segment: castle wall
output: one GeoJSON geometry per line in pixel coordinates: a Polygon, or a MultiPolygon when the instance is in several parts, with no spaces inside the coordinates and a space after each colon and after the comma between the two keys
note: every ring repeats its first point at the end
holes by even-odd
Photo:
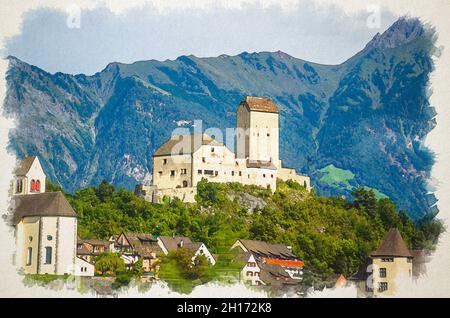
{"type": "Polygon", "coordinates": [[[282,165],[281,160],[280,160],[278,172],[278,178],[284,181],[292,180],[300,184],[301,185],[305,185],[307,190],[309,191],[311,190],[310,177],[304,175],[300,175],[296,173],[295,169],[285,168],[282,167],[282,165]]]}
{"type": "Polygon", "coordinates": [[[256,112],[254,111],[250,113],[250,126],[249,149],[249,159],[252,160],[271,161],[276,167],[278,165],[279,157],[279,137],[278,114],[276,113],[256,112]]]}
{"type": "Polygon", "coordinates": [[[162,156],[158,156],[153,158],[153,184],[160,188],[192,187],[192,161],[191,156],[189,153],[188,155],[162,156]]]}

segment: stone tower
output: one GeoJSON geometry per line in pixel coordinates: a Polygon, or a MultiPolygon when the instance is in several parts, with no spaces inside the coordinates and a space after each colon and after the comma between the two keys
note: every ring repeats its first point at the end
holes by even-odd
{"type": "Polygon", "coordinates": [[[251,162],[256,161],[270,163],[277,168],[279,164],[279,122],[278,109],[271,99],[267,98],[255,97],[247,96],[240,104],[237,110],[236,154],[237,158],[241,158],[247,159],[251,162]]]}

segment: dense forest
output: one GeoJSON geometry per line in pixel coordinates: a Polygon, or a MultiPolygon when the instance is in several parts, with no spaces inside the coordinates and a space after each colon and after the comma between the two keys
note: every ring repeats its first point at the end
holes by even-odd
{"type": "MultiPolygon", "coordinates": [[[[404,211],[398,211],[394,203],[388,198],[377,199],[372,190],[360,189],[354,190],[352,202],[340,197],[322,197],[312,192],[308,193],[303,186],[291,181],[278,183],[276,192],[254,186],[246,186],[236,183],[225,184],[213,183],[204,180],[198,184],[197,204],[186,204],[178,200],[166,200],[161,204],[153,204],[145,201],[129,191],[122,188],[118,189],[104,180],[98,187],[90,187],[77,191],[73,194],[64,193],[78,215],[78,235],[83,238],[107,239],[113,234],[118,234],[122,231],[143,232],[159,235],[181,235],[190,237],[195,241],[203,241],[212,252],[220,255],[228,253],[230,247],[236,239],[252,239],[284,244],[292,246],[294,253],[304,261],[307,269],[323,278],[336,273],[351,275],[359,270],[369,255],[378,245],[388,230],[393,227],[397,227],[411,249],[432,249],[437,242],[439,235],[444,229],[440,221],[430,217],[413,222],[404,211]]],[[[51,191],[62,190],[48,181],[47,190],[51,191]]]]}

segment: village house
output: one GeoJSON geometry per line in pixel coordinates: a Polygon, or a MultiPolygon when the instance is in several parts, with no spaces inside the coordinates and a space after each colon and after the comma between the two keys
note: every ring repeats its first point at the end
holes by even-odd
{"type": "Polygon", "coordinates": [[[11,187],[12,198],[10,208],[11,208],[10,221],[15,229],[16,249],[14,257],[14,264],[26,274],[49,274],[62,275],[66,274],[88,276],[91,272],[91,266],[83,260],[76,257],[77,239],[77,215],[61,192],[45,192],[46,176],[37,156],[23,158],[14,172],[14,177],[11,187]]]}
{"type": "Polygon", "coordinates": [[[211,265],[215,265],[217,256],[212,255],[204,243],[200,242],[192,242],[189,237],[165,236],[158,236],[158,243],[165,255],[167,255],[169,252],[177,250],[183,247],[193,254],[192,260],[194,261],[199,255],[203,255],[208,261],[211,265]]]}
{"type": "Polygon", "coordinates": [[[297,174],[295,170],[282,167],[282,163],[279,159],[279,120],[278,107],[268,98],[264,98],[247,96],[240,104],[237,111],[236,148],[234,153],[226,145],[206,134],[174,135],[156,150],[153,156],[153,178],[152,185],[136,185],[136,194],[151,202],[159,203],[164,196],[177,197],[186,202],[195,202],[196,184],[204,178],[211,182],[236,182],[247,185],[257,185],[275,191],[277,178],[284,180],[293,180],[310,190],[310,177],[297,174]]]}
{"type": "Polygon", "coordinates": [[[303,272],[304,262],[300,260],[291,252],[290,248],[282,244],[273,244],[261,241],[238,239],[230,249],[238,249],[238,260],[244,263],[240,276],[243,281],[255,285],[269,285],[275,287],[281,288],[286,285],[298,285],[302,278],[303,272]]]}
{"type": "Polygon", "coordinates": [[[92,239],[83,239],[77,238],[77,256],[93,264],[96,257],[100,255],[111,251],[111,242],[107,241],[92,239]]]}
{"type": "Polygon", "coordinates": [[[157,240],[153,235],[145,233],[140,233],[122,232],[117,238],[114,247],[115,251],[121,254],[121,257],[124,261],[128,269],[132,269],[137,261],[142,260],[143,274],[141,278],[142,281],[148,281],[154,278],[157,278],[158,264],[159,260],[159,256],[162,252],[157,240]]]}
{"type": "Polygon", "coordinates": [[[93,263],[86,260],[82,258],[77,255],[75,259],[75,271],[74,275],[77,276],[93,277],[95,274],[95,266],[93,263]]]}

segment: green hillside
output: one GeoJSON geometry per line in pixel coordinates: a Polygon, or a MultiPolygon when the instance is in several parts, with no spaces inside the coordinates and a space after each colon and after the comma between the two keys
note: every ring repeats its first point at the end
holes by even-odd
{"type": "MultiPolygon", "coordinates": [[[[322,280],[335,273],[341,273],[347,276],[356,272],[391,227],[398,227],[410,248],[433,248],[442,229],[441,222],[433,220],[424,220],[416,224],[403,212],[398,212],[393,202],[388,199],[377,200],[373,191],[358,189],[354,192],[354,202],[337,197],[328,198],[307,192],[304,187],[294,182],[278,182],[277,191],[273,194],[268,190],[253,186],[244,186],[236,183],[230,184],[210,183],[203,181],[198,184],[197,204],[186,204],[176,199],[162,204],[152,204],[137,197],[131,192],[124,189],[118,189],[104,181],[98,187],[91,187],[66,195],[78,215],[78,232],[81,237],[105,239],[122,231],[144,232],[156,235],[181,235],[190,237],[195,241],[203,241],[213,253],[226,256],[236,239],[253,239],[293,246],[293,252],[305,262],[306,270],[322,280]]],[[[49,191],[56,190],[55,186],[49,185],[49,191]]]]}

